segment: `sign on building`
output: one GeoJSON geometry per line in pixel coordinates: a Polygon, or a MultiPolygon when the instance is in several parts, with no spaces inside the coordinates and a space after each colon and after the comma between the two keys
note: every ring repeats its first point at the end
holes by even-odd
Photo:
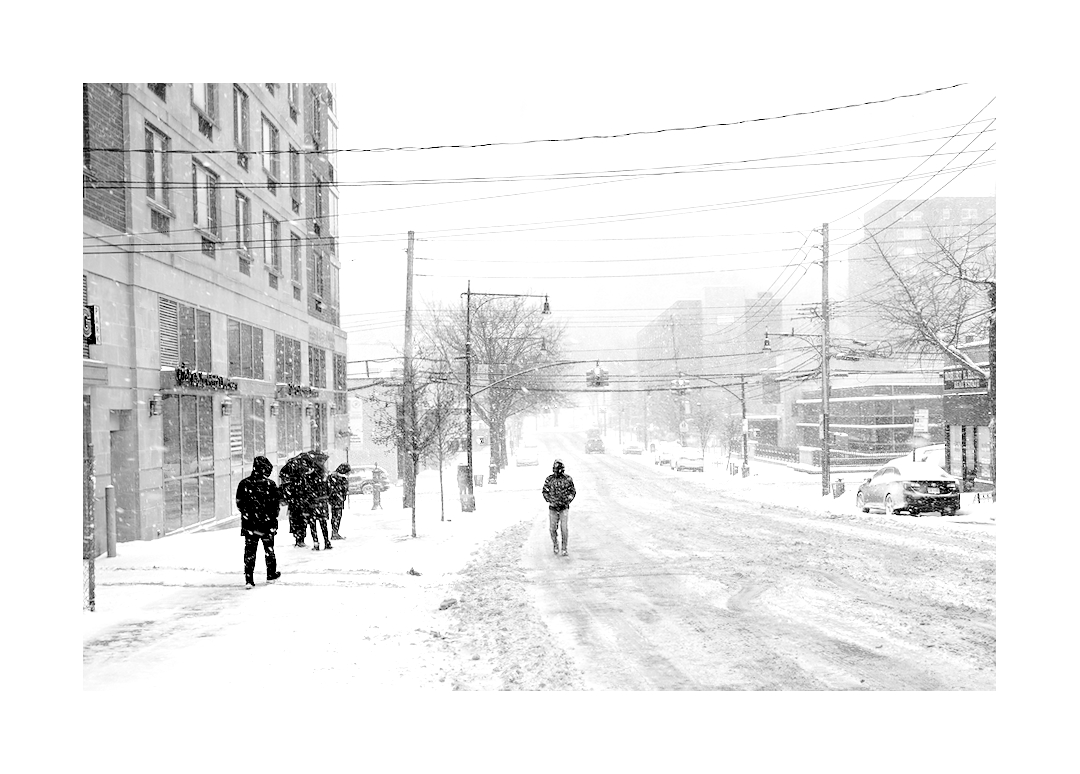
{"type": "Polygon", "coordinates": [[[986,390],[988,386],[986,377],[976,371],[965,368],[954,368],[944,370],[944,391],[959,391],[986,390]]]}

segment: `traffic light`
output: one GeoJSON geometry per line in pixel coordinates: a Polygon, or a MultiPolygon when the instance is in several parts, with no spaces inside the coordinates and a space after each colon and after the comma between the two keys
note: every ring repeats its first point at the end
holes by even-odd
{"type": "Polygon", "coordinates": [[[602,387],[609,385],[609,378],[608,371],[600,366],[598,360],[596,366],[585,373],[587,387],[602,387]]]}

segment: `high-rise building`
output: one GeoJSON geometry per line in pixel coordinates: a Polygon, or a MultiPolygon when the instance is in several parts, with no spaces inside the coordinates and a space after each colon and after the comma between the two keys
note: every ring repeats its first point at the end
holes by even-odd
{"type": "Polygon", "coordinates": [[[299,451],[317,447],[328,453],[330,467],[345,460],[348,439],[346,336],[340,324],[335,91],[330,83],[99,83],[83,85],[84,187],[84,374],[83,393],[84,443],[93,453],[97,531],[104,530],[104,490],[113,487],[119,541],[148,539],[226,524],[235,517],[234,492],[257,454],[267,456],[277,467],[299,451]]]}

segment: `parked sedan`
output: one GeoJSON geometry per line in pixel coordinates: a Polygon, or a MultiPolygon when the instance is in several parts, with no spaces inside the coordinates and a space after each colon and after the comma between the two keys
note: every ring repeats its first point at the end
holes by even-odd
{"type": "Polygon", "coordinates": [[[658,450],[654,459],[654,464],[659,465],[672,465],[674,458],[673,452],[668,449],[662,448],[658,450]]]}
{"type": "Polygon", "coordinates": [[[643,447],[637,444],[627,444],[623,449],[623,454],[630,454],[639,455],[643,454],[643,447]]]}
{"type": "Polygon", "coordinates": [[[881,508],[887,516],[905,511],[914,517],[924,512],[938,512],[947,517],[959,512],[960,496],[958,480],[932,463],[905,459],[891,462],[882,467],[862,483],[857,492],[856,506],[865,513],[874,508],[881,508]]]}
{"type": "Polygon", "coordinates": [[[704,458],[700,453],[688,452],[684,452],[674,459],[673,466],[676,471],[691,470],[700,472],[704,472],[705,467],[704,458]]]}
{"type": "Polygon", "coordinates": [[[377,484],[381,493],[390,489],[389,477],[386,469],[373,465],[359,465],[353,466],[348,476],[350,494],[370,494],[377,484]]]}

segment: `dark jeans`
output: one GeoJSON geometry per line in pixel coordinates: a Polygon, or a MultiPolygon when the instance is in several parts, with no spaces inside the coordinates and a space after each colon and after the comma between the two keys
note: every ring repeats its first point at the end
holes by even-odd
{"type": "Polygon", "coordinates": [[[253,580],[257,549],[260,539],[263,545],[268,578],[276,573],[276,557],[274,547],[274,534],[270,533],[262,535],[249,534],[244,535],[245,541],[244,558],[245,578],[249,581],[253,580]]]}
{"type": "Polygon", "coordinates": [[[343,515],[343,505],[335,504],[331,504],[331,509],[332,513],[331,518],[331,527],[332,535],[338,535],[343,515]]]}
{"type": "Polygon", "coordinates": [[[325,516],[321,515],[309,515],[307,522],[310,530],[312,541],[315,546],[319,546],[318,536],[316,528],[316,521],[321,526],[324,542],[328,546],[330,541],[328,530],[327,520],[325,516]]]}
{"type": "Polygon", "coordinates": [[[568,524],[569,508],[559,509],[549,507],[549,518],[550,534],[553,544],[558,542],[560,528],[561,530],[561,549],[566,550],[568,545],[569,529],[568,524]]]}
{"type": "Polygon", "coordinates": [[[292,533],[297,543],[302,543],[304,539],[306,528],[304,512],[300,506],[290,504],[288,509],[290,533],[292,533]]]}

